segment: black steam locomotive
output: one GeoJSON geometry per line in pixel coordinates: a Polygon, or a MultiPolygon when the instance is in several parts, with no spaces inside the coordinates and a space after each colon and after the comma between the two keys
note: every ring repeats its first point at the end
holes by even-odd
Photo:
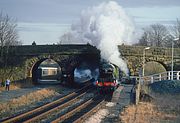
{"type": "Polygon", "coordinates": [[[120,84],[119,80],[121,76],[121,72],[119,68],[117,68],[119,67],[109,62],[104,61],[102,62],[101,62],[99,70],[99,76],[96,82],[96,84],[95,84],[99,92],[104,92],[108,91],[113,92],[119,85],[120,84]]]}

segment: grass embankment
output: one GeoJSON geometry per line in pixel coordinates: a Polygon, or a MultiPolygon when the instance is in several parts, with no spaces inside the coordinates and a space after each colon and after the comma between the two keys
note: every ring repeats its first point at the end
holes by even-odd
{"type": "MultiPolygon", "coordinates": [[[[11,85],[10,88],[10,90],[15,90],[20,88],[17,86],[11,85]]],[[[0,87],[0,92],[5,90],[5,85],[4,87],[0,87]]]]}
{"type": "MultiPolygon", "coordinates": [[[[28,86],[28,88],[33,87],[34,87],[34,86],[32,82],[28,81],[24,82],[26,81],[21,81],[23,82],[11,82],[10,86],[10,90],[15,90],[23,88],[27,88],[28,86]]],[[[5,86],[3,83],[3,87],[1,84],[0,87],[0,92],[5,90],[5,86]]]]}
{"type": "Polygon", "coordinates": [[[42,89],[37,91],[36,91],[20,97],[15,99],[13,99],[5,103],[1,103],[0,106],[0,117],[1,115],[0,120],[3,117],[10,116],[8,115],[13,114],[17,112],[17,109],[18,111],[20,107],[25,107],[25,108],[29,106],[29,105],[34,103],[37,102],[38,102],[46,98],[48,98],[59,94],[55,91],[50,89],[42,89]]]}
{"type": "Polygon", "coordinates": [[[154,84],[149,85],[150,89],[154,92],[162,94],[180,94],[180,81],[176,80],[171,81],[173,80],[163,80],[163,81],[152,83],[154,84]]]}
{"type": "MultiPolygon", "coordinates": [[[[149,102],[142,102],[142,101],[137,105],[130,105],[129,107],[125,108],[123,112],[120,115],[120,117],[123,123],[158,123],[162,122],[169,123],[179,123],[180,121],[180,81],[162,81],[160,82],[154,83],[151,85],[149,87],[150,93],[151,94],[153,95],[153,101],[149,102]]],[[[148,92],[149,92],[149,91],[145,91],[148,92]]]]}

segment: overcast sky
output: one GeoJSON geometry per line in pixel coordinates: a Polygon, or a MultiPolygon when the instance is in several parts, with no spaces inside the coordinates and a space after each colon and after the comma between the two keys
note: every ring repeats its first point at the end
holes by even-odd
{"type": "MultiPolygon", "coordinates": [[[[0,10],[17,20],[20,39],[25,44],[32,44],[33,41],[36,41],[37,44],[49,44],[58,43],[59,37],[70,29],[71,24],[77,21],[81,13],[81,11],[86,9],[89,7],[96,6],[103,2],[107,1],[109,0],[0,0],[0,10]]],[[[158,23],[169,25],[173,24],[178,17],[180,20],[180,0],[116,0],[120,6],[122,6],[129,15],[133,20],[135,25],[138,32],[142,27],[147,26],[151,24],[158,23]]]]}

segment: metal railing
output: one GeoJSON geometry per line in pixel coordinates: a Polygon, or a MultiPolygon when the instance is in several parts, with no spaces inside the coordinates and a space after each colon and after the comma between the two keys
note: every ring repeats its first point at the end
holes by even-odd
{"type": "Polygon", "coordinates": [[[148,76],[140,77],[142,76],[134,76],[129,78],[136,78],[136,81],[138,81],[142,84],[146,84],[147,83],[148,84],[164,80],[180,80],[180,71],[172,71],[174,72],[170,71],[165,72],[156,74],[155,74],[148,76]],[[173,77],[172,75],[173,73],[173,77]]]}
{"type": "Polygon", "coordinates": [[[180,80],[180,71],[172,71],[174,72],[170,71],[166,71],[168,72],[158,73],[160,74],[154,74],[149,76],[139,77],[135,77],[137,78],[135,79],[141,81],[139,82],[143,84],[148,83],[146,84],[153,83],[158,81],[167,80],[180,80]],[[173,73],[173,77],[172,75],[173,73]]]}

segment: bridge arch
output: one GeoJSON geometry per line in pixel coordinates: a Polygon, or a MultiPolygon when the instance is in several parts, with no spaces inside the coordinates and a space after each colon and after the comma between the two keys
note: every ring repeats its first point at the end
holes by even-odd
{"type": "Polygon", "coordinates": [[[145,63],[144,68],[144,75],[146,76],[155,74],[165,72],[167,71],[167,67],[163,64],[161,62],[155,61],[149,61],[145,63]]]}
{"type": "MultiPolygon", "coordinates": [[[[73,83],[74,81],[74,72],[75,68],[80,65],[83,61],[85,61],[88,56],[88,55],[83,56],[79,55],[62,55],[54,56],[50,55],[52,56],[48,56],[44,55],[46,56],[40,56],[31,58],[26,61],[27,62],[26,64],[27,68],[26,73],[28,77],[32,78],[32,82],[35,83],[37,83],[38,79],[38,70],[37,70],[41,63],[46,60],[49,59],[51,59],[57,63],[61,69],[61,73],[58,78],[60,81],[64,81],[63,76],[63,75],[67,76],[66,80],[65,82],[69,84],[69,83],[73,83]]],[[[94,61],[97,62],[97,59],[94,61]]]]}
{"type": "Polygon", "coordinates": [[[95,63],[85,60],[87,61],[82,61],[76,66],[75,66],[73,71],[74,77],[74,82],[77,83],[83,83],[88,80],[90,80],[94,78],[96,80],[98,78],[99,72],[99,67],[97,63],[95,63]]]}
{"type": "Polygon", "coordinates": [[[76,84],[74,82],[75,77],[74,74],[75,76],[75,71],[76,69],[81,67],[81,69],[83,65],[84,67],[84,69],[88,69],[92,72],[93,70],[93,73],[99,64],[99,58],[101,57],[97,56],[94,56],[93,54],[93,56],[89,54],[90,55],[80,55],[72,57],[69,58],[67,62],[66,60],[66,64],[63,65],[66,66],[65,71],[62,73],[65,74],[68,76],[67,81],[67,82],[71,84],[76,84]],[[84,65],[85,64],[87,65],[84,65]]]}
{"type": "MultiPolygon", "coordinates": [[[[127,64],[130,74],[130,75],[134,76],[133,75],[137,76],[142,75],[143,61],[143,57],[141,56],[126,56],[125,58],[127,59],[125,60],[127,64]]],[[[170,70],[171,64],[171,59],[165,59],[167,60],[161,59],[159,59],[155,57],[147,56],[145,58],[145,66],[148,62],[149,66],[151,62],[152,62],[158,66],[162,66],[162,69],[165,68],[163,69],[167,71],[170,70]]]]}
{"type": "Polygon", "coordinates": [[[57,59],[53,59],[52,57],[46,56],[42,56],[40,57],[34,57],[30,59],[27,60],[28,63],[25,65],[27,65],[26,70],[27,68],[26,72],[28,73],[26,73],[28,77],[32,78],[32,82],[35,83],[39,82],[38,81],[39,78],[40,80],[40,76],[41,76],[39,72],[38,67],[40,67],[40,66],[43,62],[47,60],[51,60],[55,62],[57,65],[57,69],[60,70],[62,69],[61,63],[60,65],[58,60],[57,62],[57,59]]]}

